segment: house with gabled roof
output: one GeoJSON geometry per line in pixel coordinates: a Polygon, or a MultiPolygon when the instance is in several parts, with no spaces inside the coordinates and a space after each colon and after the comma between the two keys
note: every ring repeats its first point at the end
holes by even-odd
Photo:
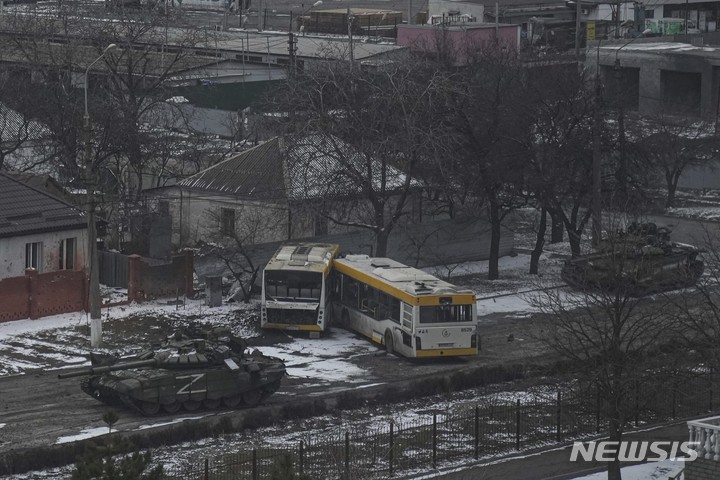
{"type": "Polygon", "coordinates": [[[0,173],[0,253],[0,281],[4,278],[22,276],[27,268],[32,268],[41,273],[62,270],[82,270],[85,266],[85,254],[87,242],[87,218],[82,210],[40,189],[33,187],[6,174],[0,173]]]}
{"type": "MultiPolygon", "coordinates": [[[[363,208],[357,201],[364,193],[361,178],[366,172],[363,158],[348,144],[337,138],[319,134],[296,137],[276,137],[219,163],[179,182],[174,186],[145,190],[146,199],[159,212],[172,216],[172,243],[181,246],[193,245],[200,240],[211,241],[218,233],[228,235],[242,231],[246,243],[262,243],[346,232],[353,229],[328,222],[327,215],[319,214],[319,206],[331,204],[337,216],[358,221],[363,208]]],[[[391,165],[384,165],[385,175],[373,175],[373,187],[381,188],[392,197],[392,191],[404,188],[407,178],[403,172],[391,165]]],[[[417,191],[417,201],[407,201],[409,209],[420,209],[419,183],[412,181],[411,188],[417,191]]],[[[409,212],[409,217],[419,217],[419,212],[409,212]]]]}

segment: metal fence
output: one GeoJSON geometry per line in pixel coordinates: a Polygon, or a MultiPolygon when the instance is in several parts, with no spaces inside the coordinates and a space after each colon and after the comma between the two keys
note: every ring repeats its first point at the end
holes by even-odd
{"type": "MultiPolygon", "coordinates": [[[[604,432],[606,427],[597,399],[563,396],[559,391],[554,398],[536,398],[511,402],[485,402],[450,413],[435,413],[421,419],[399,423],[391,423],[380,428],[361,432],[339,431],[335,434],[308,438],[295,444],[266,446],[249,449],[221,458],[205,459],[203,463],[186,469],[165,472],[166,478],[180,480],[283,480],[288,478],[322,480],[380,479],[403,473],[434,468],[451,462],[492,457],[587,437],[604,432]]],[[[714,376],[702,375],[674,381],[664,387],[657,383],[636,384],[634,417],[626,427],[654,424],[674,419],[700,415],[712,411],[714,407],[713,392],[719,391],[714,376]]]]}
{"type": "Polygon", "coordinates": [[[128,256],[117,252],[102,251],[98,251],[99,269],[99,273],[100,283],[109,287],[128,288],[128,256]]]}

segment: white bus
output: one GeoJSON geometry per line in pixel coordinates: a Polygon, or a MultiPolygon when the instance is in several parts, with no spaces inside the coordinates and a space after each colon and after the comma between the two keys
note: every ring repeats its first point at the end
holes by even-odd
{"type": "Polygon", "coordinates": [[[333,315],[340,325],[353,330],[386,347],[388,352],[408,357],[428,357],[469,356],[478,354],[477,317],[476,298],[474,292],[456,287],[429,274],[387,258],[373,258],[366,255],[350,255],[333,261],[333,315]]]}
{"type": "Polygon", "coordinates": [[[307,331],[314,337],[327,329],[330,318],[327,313],[330,301],[328,282],[333,260],[339,252],[339,245],[329,244],[297,243],[299,244],[287,244],[280,247],[264,269],[262,278],[261,315],[261,328],[268,328],[307,331]]]}

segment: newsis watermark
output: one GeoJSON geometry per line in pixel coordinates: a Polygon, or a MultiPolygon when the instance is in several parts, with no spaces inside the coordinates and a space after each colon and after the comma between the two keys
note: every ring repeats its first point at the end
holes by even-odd
{"type": "Polygon", "coordinates": [[[599,442],[574,442],[570,458],[570,462],[585,461],[611,462],[616,459],[621,462],[659,462],[667,460],[691,462],[698,458],[698,454],[694,447],[698,446],[700,442],[658,441],[601,441],[599,442]]]}

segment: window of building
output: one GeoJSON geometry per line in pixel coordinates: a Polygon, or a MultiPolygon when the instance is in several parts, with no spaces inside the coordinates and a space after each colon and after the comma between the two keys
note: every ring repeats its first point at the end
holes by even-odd
{"type": "Polygon", "coordinates": [[[68,238],[64,239],[60,242],[59,263],[59,269],[62,270],[66,269],[71,270],[75,268],[76,246],[76,238],[68,238]]]}
{"type": "Polygon", "coordinates": [[[236,230],[235,229],[235,210],[227,208],[221,208],[221,232],[225,235],[234,235],[236,230]]]}
{"type": "Polygon", "coordinates": [[[25,263],[25,268],[33,268],[40,272],[42,265],[42,242],[35,242],[26,244],[25,263]]]}

